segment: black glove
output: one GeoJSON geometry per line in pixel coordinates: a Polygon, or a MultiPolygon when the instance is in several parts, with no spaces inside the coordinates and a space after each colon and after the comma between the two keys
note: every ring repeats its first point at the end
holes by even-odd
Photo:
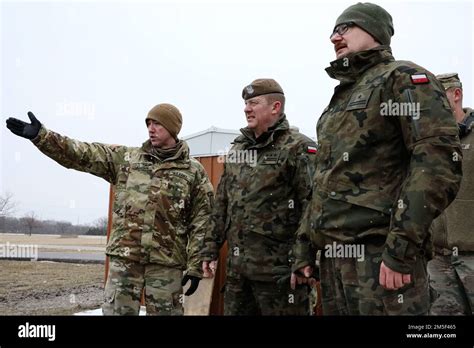
{"type": "Polygon", "coordinates": [[[31,124],[25,122],[15,118],[9,118],[6,120],[7,128],[13,133],[17,135],[31,140],[35,138],[38,134],[42,125],[36,118],[32,112],[28,112],[28,116],[31,121],[31,124]]]}
{"type": "Polygon", "coordinates": [[[195,276],[189,275],[185,275],[182,280],[182,283],[181,283],[183,287],[187,284],[189,280],[191,280],[191,284],[188,290],[186,291],[185,296],[189,296],[193,294],[196,290],[198,287],[201,278],[195,276]]]}
{"type": "Polygon", "coordinates": [[[278,287],[289,287],[290,283],[291,272],[291,268],[289,266],[283,265],[279,265],[281,266],[276,266],[272,268],[272,272],[273,276],[272,277],[276,283],[278,287]]]}

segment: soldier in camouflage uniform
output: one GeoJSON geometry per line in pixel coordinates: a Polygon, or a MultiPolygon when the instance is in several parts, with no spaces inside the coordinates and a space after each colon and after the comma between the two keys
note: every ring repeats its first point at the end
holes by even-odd
{"type": "Polygon", "coordinates": [[[306,287],[299,287],[294,290],[289,289],[288,280],[291,272],[288,257],[301,216],[311,196],[311,180],[314,170],[316,144],[309,138],[290,127],[284,112],[285,97],[281,86],[273,79],[257,79],[243,89],[242,96],[245,101],[245,112],[248,124],[246,128],[241,129],[242,135],[236,138],[232,147],[225,157],[224,171],[218,186],[213,214],[213,229],[205,238],[205,247],[202,252],[204,273],[209,273],[209,263],[213,264],[224,241],[228,241],[227,271],[224,298],[224,311],[226,315],[304,315],[309,313],[309,307],[306,287]]]}
{"type": "Polygon", "coordinates": [[[432,287],[439,293],[439,298],[434,302],[430,313],[434,315],[474,315],[474,219],[472,215],[474,211],[474,148],[474,111],[469,108],[463,108],[462,103],[463,96],[462,85],[457,73],[451,73],[436,76],[445,89],[450,104],[459,127],[459,133],[463,154],[463,177],[460,189],[455,199],[441,215],[432,222],[431,229],[434,248],[434,258],[428,264],[428,270],[432,287]]]}
{"type": "Polygon", "coordinates": [[[292,269],[299,278],[311,273],[314,262],[311,252],[312,246],[321,250],[320,271],[324,315],[420,315],[429,313],[431,295],[426,268],[427,258],[430,253],[429,228],[432,222],[453,200],[459,188],[461,177],[461,152],[457,127],[452,117],[448,101],[441,85],[429,71],[411,62],[394,60],[389,44],[394,33],[391,15],[382,8],[372,3],[359,3],[346,9],[338,18],[330,39],[334,46],[337,58],[326,70],[331,77],[340,81],[328,106],[323,112],[317,124],[318,146],[318,161],[310,210],[299,231],[294,248],[295,261],[292,269]]]}
{"type": "Polygon", "coordinates": [[[12,118],[7,119],[7,127],[15,134],[29,139],[46,155],[65,167],[93,174],[104,179],[115,186],[113,210],[113,226],[105,252],[110,257],[110,267],[105,292],[103,311],[104,315],[138,315],[141,295],[144,289],[147,315],[183,315],[182,287],[191,280],[191,285],[186,295],[192,294],[196,289],[202,274],[198,252],[202,247],[204,235],[210,224],[211,205],[213,198],[212,186],[201,164],[190,156],[187,144],[177,138],[182,122],[181,114],[177,108],[169,104],[160,104],[151,109],[146,119],[150,139],[140,147],[113,146],[97,143],[85,143],[62,136],[45,128],[32,113],[28,113],[31,124],[12,118]]]}

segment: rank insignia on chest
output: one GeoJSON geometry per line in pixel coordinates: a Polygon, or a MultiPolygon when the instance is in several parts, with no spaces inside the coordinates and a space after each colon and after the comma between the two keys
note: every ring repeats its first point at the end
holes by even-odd
{"type": "Polygon", "coordinates": [[[422,73],[423,74],[415,74],[410,76],[411,80],[413,84],[425,84],[429,82],[429,80],[426,74],[422,73]]]}
{"type": "Polygon", "coordinates": [[[367,106],[371,96],[373,90],[371,89],[367,89],[365,90],[355,91],[351,96],[350,100],[349,101],[345,110],[348,111],[361,109],[365,109],[367,106]]]}
{"type": "Polygon", "coordinates": [[[279,152],[269,152],[263,156],[262,164],[277,164],[280,154],[279,152]]]}

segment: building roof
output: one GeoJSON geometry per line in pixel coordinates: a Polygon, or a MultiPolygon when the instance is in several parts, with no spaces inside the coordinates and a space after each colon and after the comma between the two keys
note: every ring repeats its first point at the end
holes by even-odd
{"type": "Polygon", "coordinates": [[[223,129],[212,126],[211,127],[200,132],[185,136],[182,139],[186,141],[189,146],[191,156],[196,157],[201,157],[221,155],[225,154],[229,149],[234,139],[241,134],[240,131],[236,130],[223,129]]]}

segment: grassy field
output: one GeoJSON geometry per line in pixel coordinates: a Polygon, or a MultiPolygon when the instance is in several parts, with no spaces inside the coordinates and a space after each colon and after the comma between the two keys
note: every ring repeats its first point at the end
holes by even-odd
{"type": "Polygon", "coordinates": [[[80,311],[99,307],[103,299],[104,265],[98,264],[83,264],[35,261],[20,261],[0,260],[0,315],[69,315],[80,311]]]}
{"type": "MultiPolygon", "coordinates": [[[[15,261],[6,259],[0,261],[0,315],[69,315],[80,311],[99,307],[103,300],[103,288],[105,269],[103,264],[90,264],[36,261],[15,261]]],[[[106,237],[98,236],[74,236],[10,234],[0,233],[0,245],[36,245],[40,251],[56,251],[67,254],[84,252],[104,255],[106,237]]]]}

